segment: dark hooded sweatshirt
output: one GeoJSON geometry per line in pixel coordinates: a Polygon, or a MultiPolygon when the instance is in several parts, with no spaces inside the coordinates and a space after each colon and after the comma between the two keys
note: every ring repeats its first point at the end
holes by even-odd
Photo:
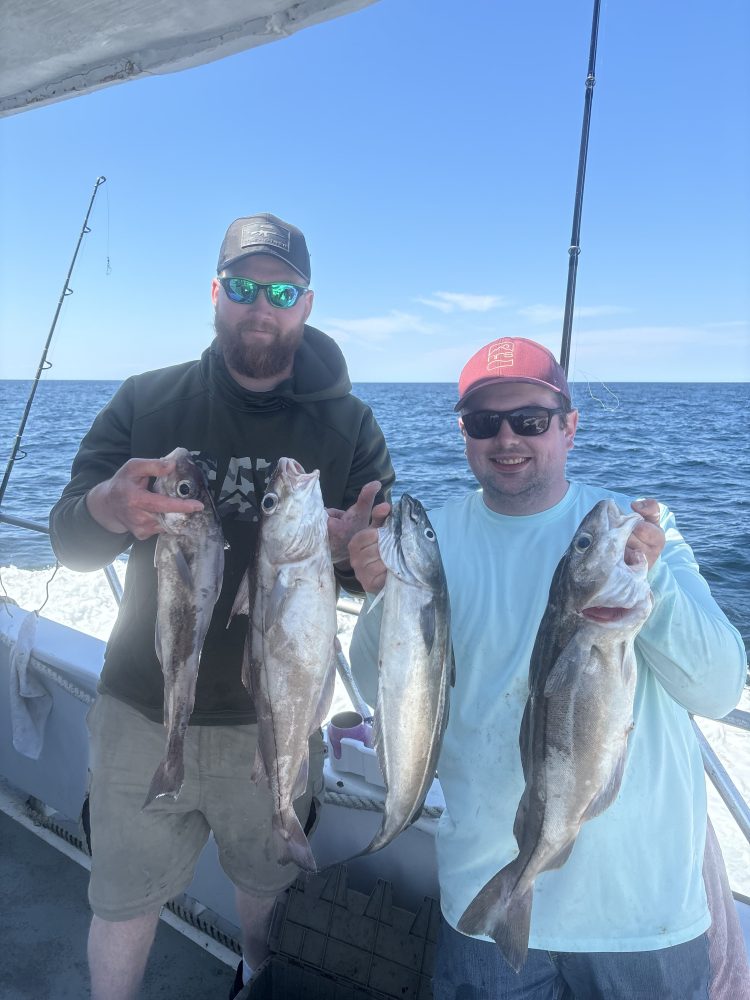
{"type": "MultiPolygon", "coordinates": [[[[259,522],[259,504],[277,458],[294,457],[307,471],[319,469],[324,506],[345,510],[355,502],[362,486],[377,478],[384,486],[379,498],[387,497],[395,477],[383,435],[368,406],[353,396],[343,354],[332,339],[308,325],[295,357],[293,375],[270,392],[256,393],[242,388],[230,375],[214,342],[199,360],[135,376],[126,380],[84,437],[72,467],[71,480],[49,516],[52,546],[60,562],[73,569],[87,571],[101,568],[130,547],[123,601],[107,647],[99,688],[129,704],[154,721],[163,721],[163,674],[155,650],[157,578],[154,566],[155,536],[145,541],[105,530],[91,517],[84,498],[91,488],[112,476],[129,458],[159,458],[180,446],[190,451],[206,473],[230,548],[225,554],[224,582],[201,654],[192,724],[239,724],[255,721],[255,711],[241,680],[242,651],[247,627],[247,616],[237,617],[226,627],[241,577],[254,558],[259,522]]],[[[356,592],[359,588],[352,574],[336,573],[340,583],[356,592]]]]}

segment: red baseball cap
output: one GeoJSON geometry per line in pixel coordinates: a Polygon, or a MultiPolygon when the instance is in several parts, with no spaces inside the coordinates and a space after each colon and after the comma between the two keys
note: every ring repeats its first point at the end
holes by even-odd
{"type": "Polygon", "coordinates": [[[549,350],[536,342],[523,338],[505,337],[492,342],[476,352],[463,368],[458,383],[459,400],[454,409],[458,411],[465,405],[469,396],[484,386],[501,382],[524,382],[541,385],[563,395],[570,402],[571,396],[564,370],[549,350]]]}

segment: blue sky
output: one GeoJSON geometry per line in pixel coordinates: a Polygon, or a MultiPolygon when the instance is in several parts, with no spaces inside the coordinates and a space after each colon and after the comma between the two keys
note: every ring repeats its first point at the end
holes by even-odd
{"type": "MultiPolygon", "coordinates": [[[[0,347],[0,378],[33,378],[97,175],[106,175],[53,341],[50,378],[114,378],[196,357],[212,337],[210,283],[224,230],[238,216],[269,210],[301,226],[309,240],[316,297],[311,322],[335,337],[345,352],[353,381],[456,381],[460,367],[476,348],[500,335],[532,336],[559,352],[592,7],[590,0],[511,2],[504,0],[381,0],[362,11],[211,65],[123,85],[0,120],[0,347]]],[[[571,379],[598,381],[747,381],[750,377],[750,65],[750,9],[744,0],[707,4],[674,0],[603,0],[571,355],[571,379]]]]}

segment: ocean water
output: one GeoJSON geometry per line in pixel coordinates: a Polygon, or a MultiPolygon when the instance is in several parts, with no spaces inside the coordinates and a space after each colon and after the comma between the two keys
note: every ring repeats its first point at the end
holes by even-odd
{"type": "MultiPolygon", "coordinates": [[[[573,386],[574,402],[580,411],[579,432],[568,465],[569,476],[638,495],[651,495],[670,505],[719,603],[740,632],[750,652],[750,465],[747,458],[747,422],[750,411],[750,384],[623,383],[606,386],[578,383],[573,386]]],[[[467,465],[453,409],[456,388],[450,383],[359,383],[353,390],[372,407],[387,439],[398,478],[394,495],[409,491],[430,509],[477,487],[467,465]]],[[[118,386],[117,382],[48,380],[39,385],[22,442],[26,457],[15,463],[2,507],[2,512],[46,523],[49,511],[65,485],[80,439],[118,386]]],[[[55,564],[47,538],[0,523],[0,565],[38,570],[55,564]]],[[[0,469],[4,472],[32,383],[0,380],[0,469]]]]}
{"type": "MultiPolygon", "coordinates": [[[[615,384],[605,385],[574,384],[573,399],[580,412],[579,431],[568,464],[569,476],[637,495],[651,495],[670,505],[717,600],[750,647],[750,469],[747,458],[747,419],[750,412],[750,384],[615,384]]],[[[358,384],[353,390],[372,407],[388,441],[398,478],[394,496],[408,491],[430,508],[477,488],[466,462],[454,412],[455,388],[452,384],[358,384]]],[[[49,511],[66,483],[78,444],[95,416],[117,388],[118,382],[49,381],[40,383],[22,441],[25,457],[14,465],[2,507],[4,513],[46,523],[49,511]]],[[[116,604],[102,573],[81,574],[62,568],[54,571],[54,558],[47,537],[0,523],[0,588],[27,609],[43,607],[44,616],[106,640],[116,615],[116,604]]],[[[710,813],[722,846],[733,889],[750,897],[750,849],[712,785],[707,781],[710,813]]],[[[701,719],[699,723],[746,800],[750,802],[750,734],[701,719]]],[[[32,383],[0,380],[0,474],[4,472],[32,383]]],[[[339,613],[339,636],[346,653],[354,619],[339,613]]],[[[331,714],[349,707],[348,697],[338,681],[331,714]]],[[[746,688],[740,708],[750,712],[750,688],[746,688]]],[[[122,578],[125,565],[121,560],[116,567],[122,578]]]]}

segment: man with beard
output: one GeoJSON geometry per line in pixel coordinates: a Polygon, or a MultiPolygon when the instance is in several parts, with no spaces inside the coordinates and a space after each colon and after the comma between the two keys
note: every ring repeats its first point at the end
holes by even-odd
{"type": "MultiPolygon", "coordinates": [[[[348,564],[347,543],[357,530],[382,520],[394,476],[384,438],[369,408],[353,396],[342,352],[328,336],[306,324],[313,302],[308,249],[302,232],[271,214],[236,219],[226,232],[212,286],[216,338],[199,360],[129,378],[95,420],[74,461],[71,479],[50,516],[51,541],[60,562],[76,570],[97,570],[130,548],[124,596],[107,649],[96,703],[90,714],[92,863],[89,896],[93,912],[88,948],[93,1000],[128,1000],[138,994],[162,904],[188,887],[201,850],[212,830],[223,868],[234,883],[243,936],[243,953],[232,996],[267,954],[267,935],[275,899],[300,873],[294,864],[279,864],[270,822],[271,806],[267,785],[249,780],[257,739],[256,714],[240,678],[247,619],[235,617],[227,628],[234,597],[256,546],[260,502],[276,461],[283,456],[296,459],[306,470],[320,469],[320,485],[329,516],[329,538],[338,582],[349,590],[360,590],[348,564]],[[157,589],[154,552],[163,513],[201,510],[198,501],[172,499],[148,490],[152,477],[171,473],[173,461],[161,459],[176,447],[186,447],[204,471],[228,544],[222,588],[203,647],[193,712],[185,741],[186,778],[178,798],[163,797],[142,809],[151,778],[164,752],[163,678],[154,643],[157,589]]],[[[310,830],[322,784],[323,746],[319,734],[310,741],[310,773],[306,792],[294,805],[310,830]]]]}

